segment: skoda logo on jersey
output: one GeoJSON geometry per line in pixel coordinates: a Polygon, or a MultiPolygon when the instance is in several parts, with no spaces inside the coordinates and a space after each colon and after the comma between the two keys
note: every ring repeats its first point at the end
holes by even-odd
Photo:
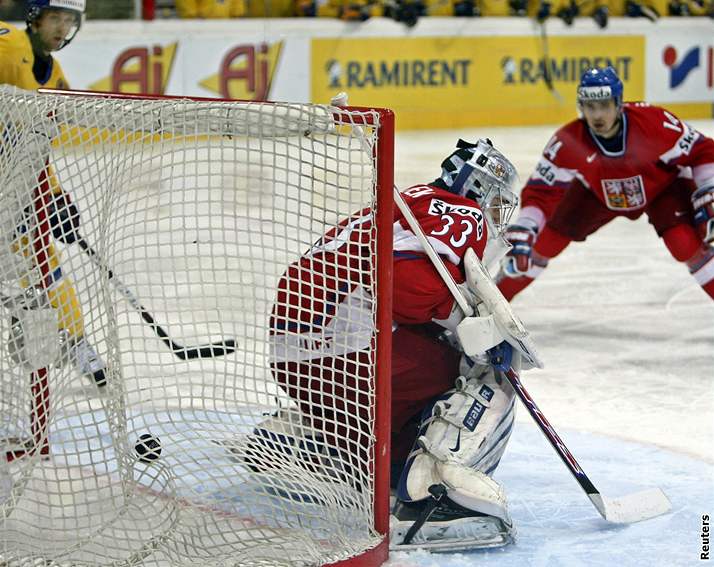
{"type": "Polygon", "coordinates": [[[673,89],[681,85],[690,73],[695,69],[700,66],[700,49],[698,46],[690,49],[685,53],[679,62],[677,62],[678,56],[677,50],[674,46],[668,45],[663,52],[663,62],[669,69],[669,86],[673,89]]]}
{"type": "Polygon", "coordinates": [[[555,181],[555,173],[550,163],[544,163],[542,160],[537,163],[536,170],[537,174],[549,185],[553,185],[555,181]]]}
{"type": "Polygon", "coordinates": [[[479,208],[462,205],[453,205],[445,202],[439,199],[432,199],[429,209],[429,214],[435,215],[454,214],[471,217],[479,223],[483,222],[483,213],[479,208]]]}
{"type": "Polygon", "coordinates": [[[466,217],[470,217],[474,219],[476,223],[476,230],[477,238],[481,240],[483,233],[483,221],[484,217],[481,209],[464,205],[452,205],[434,197],[430,203],[428,213],[431,215],[441,216],[446,215],[458,215],[466,217]]]}

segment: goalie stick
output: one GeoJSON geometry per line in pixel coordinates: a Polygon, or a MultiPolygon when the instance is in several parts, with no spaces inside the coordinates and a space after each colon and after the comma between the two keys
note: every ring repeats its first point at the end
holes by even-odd
{"type": "MultiPolygon", "coordinates": [[[[671,510],[671,504],[665,494],[658,488],[636,492],[619,498],[609,498],[601,494],[587,476],[565,444],[540,410],[521,382],[519,376],[509,361],[503,372],[519,398],[564,464],[586,494],[604,520],[615,523],[633,523],[661,515],[671,510]]],[[[474,251],[470,248],[465,255],[464,262],[469,290],[473,292],[485,303],[508,344],[515,348],[534,366],[542,368],[542,363],[535,351],[533,342],[528,332],[513,311],[510,305],[497,287],[474,251]]],[[[395,184],[394,191],[395,202],[424,250],[454,298],[467,317],[475,311],[445,267],[441,258],[434,250],[395,184]]],[[[339,93],[330,102],[336,106],[347,106],[347,93],[339,93]]],[[[361,127],[355,126],[357,133],[361,135],[361,127]]],[[[362,135],[363,145],[369,145],[362,135]]]]}
{"type": "MultiPolygon", "coordinates": [[[[600,514],[605,520],[615,523],[632,523],[656,517],[669,511],[672,506],[665,494],[658,488],[641,491],[618,498],[609,498],[601,494],[587,476],[580,465],[539,408],[522,383],[518,374],[510,364],[509,356],[505,356],[500,362],[496,360],[494,366],[503,372],[519,398],[562,461],[576,480],[600,514]]],[[[510,305],[500,292],[471,248],[467,253],[465,261],[468,286],[484,301],[494,314],[497,321],[502,318],[509,317],[510,305]],[[499,309],[508,305],[508,310],[499,309]]],[[[507,321],[498,326],[505,329],[507,321]]],[[[494,354],[499,355],[496,347],[494,354]]]]}
{"type": "Polygon", "coordinates": [[[139,312],[144,320],[151,328],[163,343],[171,349],[172,353],[182,360],[187,360],[201,358],[209,358],[229,354],[235,351],[235,339],[228,339],[207,345],[191,346],[182,346],[172,340],[165,329],[155,321],[153,317],[138,300],[124,283],[120,281],[109,267],[103,261],[98,254],[86,241],[83,237],[78,237],[77,242],[82,249],[98,267],[106,272],[108,278],[133,308],[139,312]]]}

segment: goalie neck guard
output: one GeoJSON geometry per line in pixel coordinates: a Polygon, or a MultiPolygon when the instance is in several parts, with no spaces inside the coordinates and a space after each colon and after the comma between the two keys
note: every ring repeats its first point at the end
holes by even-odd
{"type": "Polygon", "coordinates": [[[498,151],[488,139],[480,139],[475,144],[459,139],[456,150],[441,163],[442,175],[431,184],[453,193],[475,200],[486,214],[487,220],[490,226],[490,236],[495,237],[503,231],[518,204],[518,198],[514,191],[518,181],[518,175],[514,166],[502,153],[498,151]]]}
{"type": "Polygon", "coordinates": [[[75,15],[75,23],[69,30],[64,41],[59,49],[66,47],[74,38],[80,29],[86,5],[86,0],[27,0],[26,22],[29,29],[32,29],[32,25],[36,23],[43,13],[48,10],[54,10],[67,12],[75,15]]]}

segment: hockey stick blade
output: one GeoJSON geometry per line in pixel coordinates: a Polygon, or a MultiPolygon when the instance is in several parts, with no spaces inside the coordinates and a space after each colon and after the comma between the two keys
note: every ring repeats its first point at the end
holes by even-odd
{"type": "Polygon", "coordinates": [[[230,339],[203,346],[191,347],[182,347],[173,342],[170,346],[173,353],[182,360],[205,358],[211,358],[226,355],[235,351],[236,347],[235,340],[230,339]]]}
{"type": "Polygon", "coordinates": [[[107,277],[135,310],[139,312],[143,320],[147,323],[162,342],[181,360],[189,360],[203,358],[211,358],[226,355],[236,351],[235,339],[228,339],[211,344],[187,347],[180,345],[172,340],[165,329],[155,321],[153,317],[132,293],[126,285],[122,283],[100,257],[96,251],[81,237],[76,240],[80,247],[99,268],[105,271],[107,277]]]}
{"type": "Polygon", "coordinates": [[[636,492],[619,498],[606,498],[599,493],[588,494],[590,499],[603,518],[610,522],[624,524],[628,524],[650,519],[665,514],[671,510],[671,503],[665,494],[659,488],[655,488],[636,492]]]}
{"type": "Polygon", "coordinates": [[[512,367],[503,372],[516,394],[573,477],[578,483],[602,517],[607,521],[622,524],[633,523],[645,520],[667,513],[671,508],[670,502],[664,493],[658,488],[641,491],[615,499],[605,497],[598,491],[563,441],[538,407],[521,382],[519,376],[512,367]]]}

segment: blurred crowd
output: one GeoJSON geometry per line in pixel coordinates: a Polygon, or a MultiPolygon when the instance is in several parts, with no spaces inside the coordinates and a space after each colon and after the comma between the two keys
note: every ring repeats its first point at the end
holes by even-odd
{"type": "MultiPolygon", "coordinates": [[[[592,17],[601,28],[607,27],[609,17],[643,17],[654,21],[662,16],[708,16],[714,18],[714,0],[295,0],[295,15],[300,16],[336,17],[341,19],[362,21],[374,16],[390,17],[411,27],[423,16],[500,17],[528,17],[543,22],[550,18],[558,18],[570,26],[577,17],[592,17]]],[[[176,4],[200,2],[200,0],[182,0],[176,4]]],[[[217,4],[216,0],[207,0],[203,4],[217,4]]],[[[250,0],[237,0],[241,2],[250,2],[250,0]]]]}
{"type": "MultiPolygon", "coordinates": [[[[388,17],[411,27],[422,17],[431,16],[488,17],[527,17],[542,22],[555,17],[570,25],[579,17],[593,18],[600,28],[606,27],[610,17],[642,17],[653,21],[661,17],[714,16],[714,0],[156,0],[156,16],[162,18],[198,18],[209,19],[255,17],[316,17],[337,18],[349,21],[364,21],[372,17],[388,17]]],[[[135,18],[136,3],[132,0],[88,0],[87,5],[87,19],[135,18]]],[[[16,21],[24,19],[24,0],[0,0],[0,20],[16,21]]]]}

